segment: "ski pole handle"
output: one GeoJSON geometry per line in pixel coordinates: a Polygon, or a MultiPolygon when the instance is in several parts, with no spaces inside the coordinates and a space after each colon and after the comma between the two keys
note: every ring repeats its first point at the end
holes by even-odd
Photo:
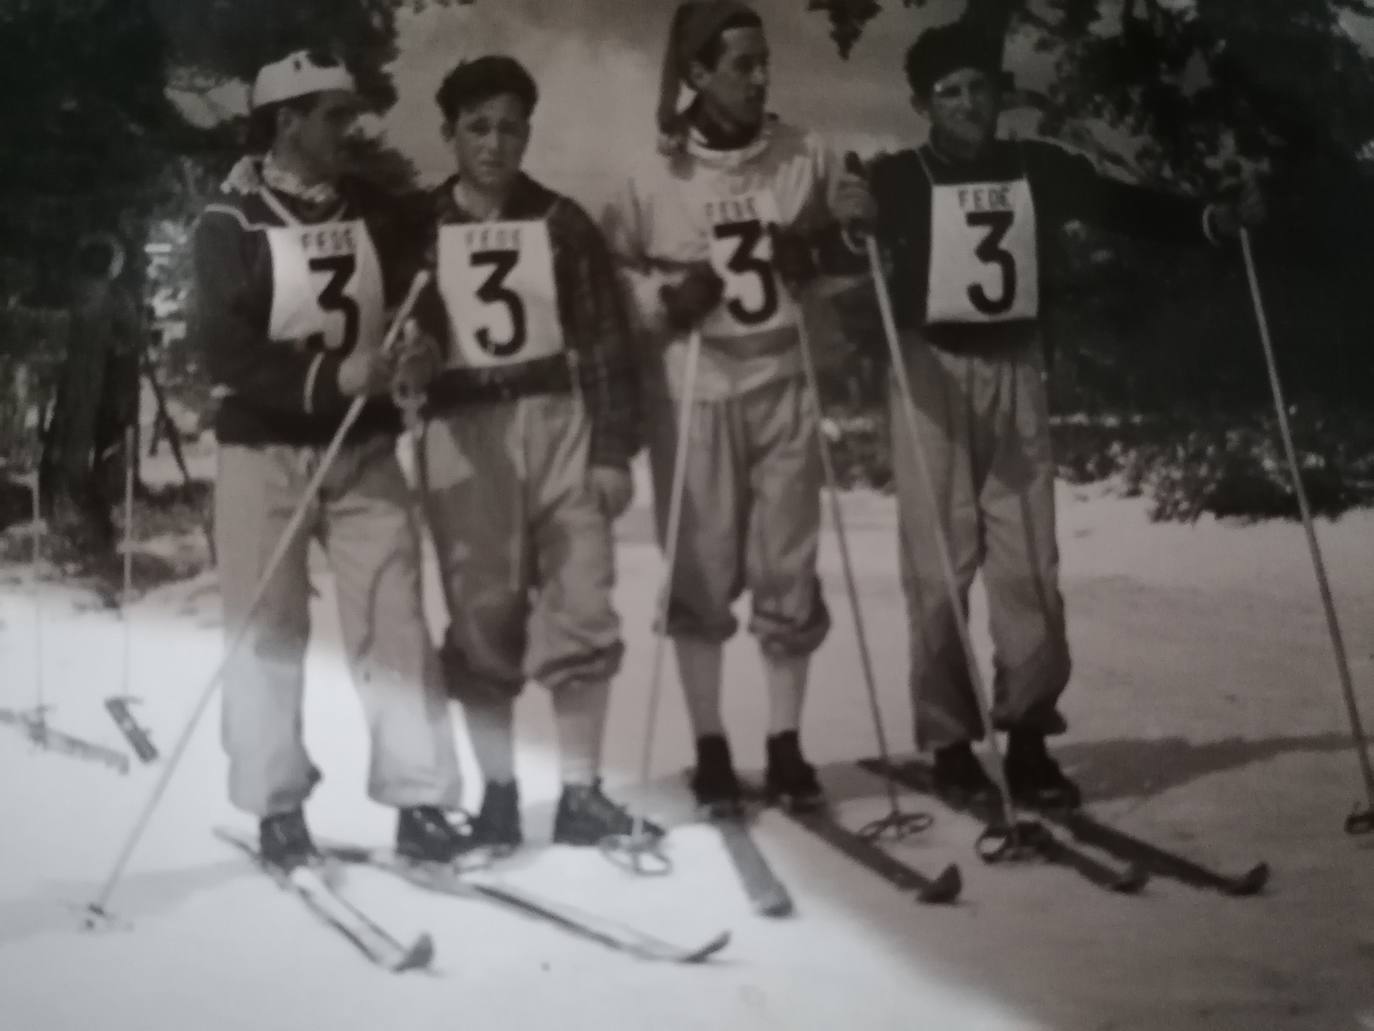
{"type": "Polygon", "coordinates": [[[414,275],[407,293],[396,312],[381,345],[382,353],[389,354],[393,351],[413,310],[422,292],[430,283],[432,275],[427,269],[421,269],[414,275]]]}
{"type": "MultiPolygon", "coordinates": [[[[852,237],[856,248],[861,245],[861,241],[870,234],[871,227],[867,219],[855,219],[843,225],[843,231],[846,236],[852,237]]],[[[863,164],[857,153],[853,150],[846,152],[843,161],[843,167],[847,174],[860,180],[867,187],[867,181],[863,164]]]]}

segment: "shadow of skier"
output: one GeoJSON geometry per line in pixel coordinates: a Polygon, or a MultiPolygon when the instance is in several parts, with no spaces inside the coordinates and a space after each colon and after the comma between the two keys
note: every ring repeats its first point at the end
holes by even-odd
{"type": "MultiPolygon", "coordinates": [[[[1240,769],[1292,754],[1336,753],[1351,749],[1350,738],[1339,733],[1253,740],[1230,738],[1207,742],[1192,742],[1180,737],[1149,739],[1120,738],[1101,741],[1068,743],[1054,749],[1067,773],[1078,782],[1088,802],[1148,799],[1212,775],[1240,769]]],[[[881,797],[886,792],[880,779],[856,767],[850,759],[822,765],[828,798],[834,803],[881,797]]],[[[906,758],[908,750],[899,750],[896,759],[906,758]]],[[[747,775],[760,780],[762,775],[751,770],[747,775]]],[[[921,798],[899,789],[899,795],[921,798]]]]}
{"type": "Polygon", "coordinates": [[[1197,743],[1178,737],[1151,739],[1120,738],[1102,741],[1066,744],[1056,750],[1069,775],[1078,781],[1087,799],[1095,802],[1154,797],[1211,775],[1240,769],[1290,754],[1335,753],[1351,749],[1352,743],[1347,735],[1329,734],[1251,740],[1232,738],[1197,743]]]}

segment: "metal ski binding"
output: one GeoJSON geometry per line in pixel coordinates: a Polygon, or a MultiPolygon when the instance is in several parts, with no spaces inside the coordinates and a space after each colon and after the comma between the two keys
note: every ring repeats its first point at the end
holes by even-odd
{"type": "Polygon", "coordinates": [[[141,762],[146,764],[155,761],[159,754],[151,739],[149,732],[133,716],[129,706],[142,700],[129,695],[108,697],[104,703],[107,710],[141,762]]]}
{"type": "Polygon", "coordinates": [[[8,723],[20,729],[35,747],[85,760],[98,762],[109,767],[123,775],[129,772],[129,758],[117,751],[51,728],[47,721],[46,714],[52,707],[48,705],[41,705],[27,711],[0,709],[0,723],[8,723]]]}

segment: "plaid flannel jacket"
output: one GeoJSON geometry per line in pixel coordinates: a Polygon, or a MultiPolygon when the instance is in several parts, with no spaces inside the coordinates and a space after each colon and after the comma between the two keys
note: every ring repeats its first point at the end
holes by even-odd
{"type": "MultiPolygon", "coordinates": [[[[625,468],[640,446],[640,393],[629,322],[621,287],[605,240],[593,220],[576,202],[545,187],[522,173],[499,216],[502,220],[544,220],[548,224],[565,346],[576,356],[572,365],[591,420],[590,464],[625,468]]],[[[451,388],[491,386],[499,381],[510,397],[541,388],[520,382],[529,373],[518,365],[496,370],[448,369],[442,374],[435,394],[451,388]]],[[[455,176],[432,193],[428,216],[430,265],[437,261],[437,226],[476,222],[454,199],[455,176]]],[[[436,288],[430,287],[419,313],[425,328],[449,347],[451,329],[436,288]]]]}

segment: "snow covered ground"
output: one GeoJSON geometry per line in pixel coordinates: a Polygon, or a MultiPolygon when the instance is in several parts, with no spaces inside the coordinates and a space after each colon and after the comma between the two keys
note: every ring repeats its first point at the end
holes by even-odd
{"type": "MultiPolygon", "coordinates": [[[[621,525],[619,598],[630,650],[615,696],[608,746],[612,787],[671,822],[672,877],[636,879],[592,853],[546,847],[557,784],[547,698],[536,688],[521,700],[521,772],[532,846],[501,874],[512,883],[689,942],[731,929],[733,943],[709,966],[675,967],[637,962],[478,902],[435,898],[366,870],[350,875],[355,895],[403,937],[427,928],[438,943],[437,974],[396,976],[374,970],[209,835],[214,823],[250,824],[225,803],[217,705],[212,705],[111,902],[128,929],[81,931],[80,907],[94,897],[160,768],[135,766],[129,776],[33,749],[11,728],[0,727],[0,984],[5,1031],[364,1028],[952,1029],[1374,1029],[1374,841],[1346,838],[1340,826],[1360,790],[1325,631],[1300,526],[1150,525],[1140,502],[1063,489],[1060,534],[1076,671],[1065,709],[1073,725],[1061,752],[1103,816],[1230,869],[1264,858],[1275,868],[1271,890],[1258,900],[1223,899],[1156,879],[1140,898],[1111,897],[1054,868],[985,868],[972,853],[973,827],[951,815],[897,851],[929,872],[958,860],[966,877],[965,902],[954,908],[921,908],[771,814],[761,820],[757,837],[800,904],[795,918],[771,922],[752,915],[714,832],[691,822],[681,781],[692,747],[670,662],[652,785],[642,794],[636,783],[653,640],[647,629],[661,564],[649,532],[646,493],[621,525]]],[[[218,598],[210,575],[157,590],[131,607],[131,690],[144,701],[134,710],[166,754],[219,656],[218,598]]],[[[391,833],[390,814],[362,799],[365,761],[361,716],[340,662],[331,583],[321,566],[308,680],[307,741],[326,778],[309,809],[319,836],[380,845],[391,833]]],[[[822,560],[837,628],[818,657],[804,738],[847,822],[882,813],[881,786],[848,762],[875,752],[834,536],[827,536],[822,560]]],[[[116,747],[123,743],[100,703],[119,686],[124,629],[117,613],[90,609],[75,592],[46,584],[42,592],[42,680],[55,727],[116,747]]],[[[892,502],[878,495],[850,494],[844,504],[890,735],[905,753],[911,738],[892,502]]],[[[1362,701],[1374,719],[1374,511],[1320,526],[1362,701]]],[[[36,689],[35,606],[25,568],[0,570],[0,707],[30,706],[36,689]]],[[[763,690],[753,643],[741,636],[728,650],[728,715],[739,763],[762,765],[763,690]]],[[[981,599],[974,597],[977,640],[987,659],[981,599]]]]}

